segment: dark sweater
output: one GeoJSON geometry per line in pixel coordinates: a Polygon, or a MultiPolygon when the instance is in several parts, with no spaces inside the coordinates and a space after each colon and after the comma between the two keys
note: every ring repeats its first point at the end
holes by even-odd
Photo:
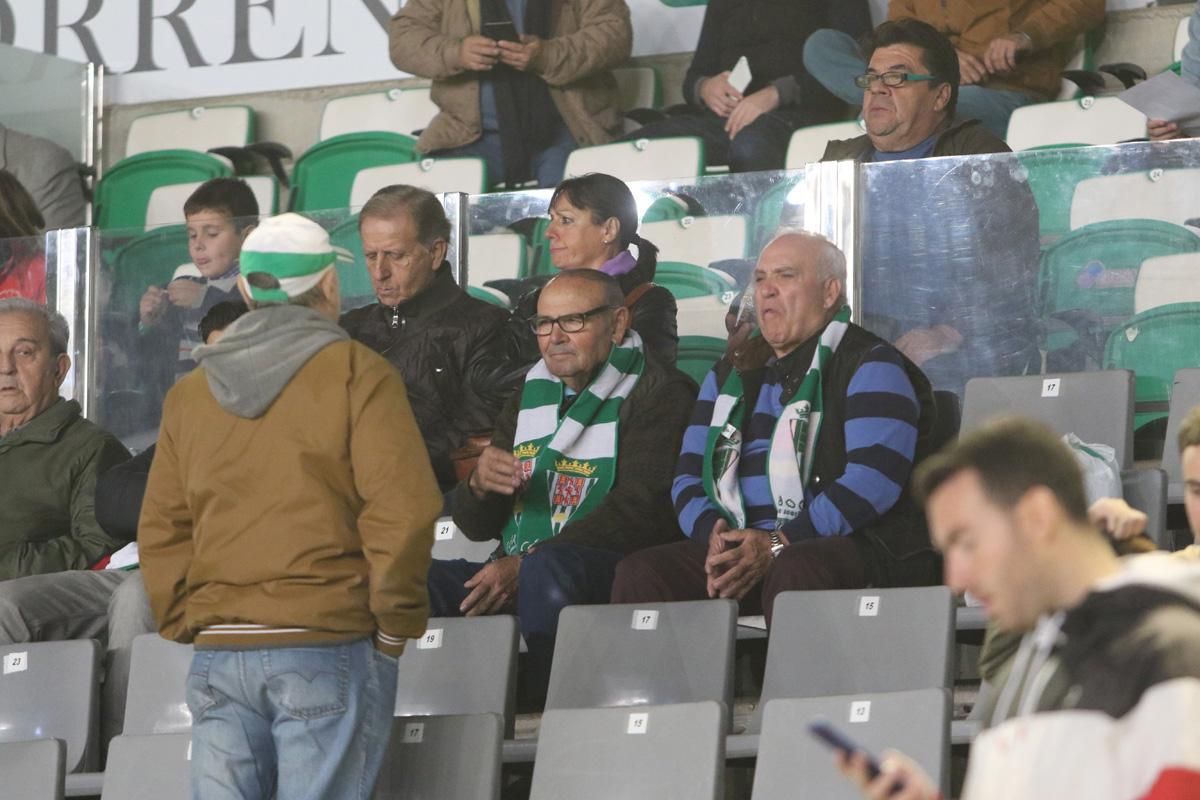
{"type": "Polygon", "coordinates": [[[130,542],[136,540],[138,523],[150,468],[156,447],[153,445],[133,458],[109,469],[99,476],[96,485],[95,512],[96,520],[108,535],[121,541],[130,542]]]}
{"type": "MultiPolygon", "coordinates": [[[[554,540],[625,553],[682,539],[669,496],[675,458],[695,395],[695,385],[683,374],[647,358],[645,371],[630,396],[622,403],[619,411],[617,463],[613,485],[603,502],[586,516],[572,518],[554,540]]],[[[467,537],[480,542],[499,537],[511,516],[514,498],[490,493],[479,501],[464,481],[457,486],[450,500],[453,519],[467,537]]],[[[511,452],[520,402],[518,390],[499,416],[491,445],[511,452]]]]}

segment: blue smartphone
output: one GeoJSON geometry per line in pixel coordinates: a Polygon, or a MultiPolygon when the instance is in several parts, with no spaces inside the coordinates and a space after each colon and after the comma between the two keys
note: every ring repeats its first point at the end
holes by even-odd
{"type": "Polygon", "coordinates": [[[809,723],[809,730],[811,734],[831,748],[840,751],[847,758],[857,751],[865,754],[867,758],[868,777],[873,781],[881,772],[878,761],[873,754],[861,746],[826,720],[816,720],[809,723]]]}

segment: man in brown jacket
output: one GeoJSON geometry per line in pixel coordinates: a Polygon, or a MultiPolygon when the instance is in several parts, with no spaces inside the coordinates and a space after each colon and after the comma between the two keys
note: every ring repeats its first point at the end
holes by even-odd
{"type": "MultiPolygon", "coordinates": [[[[912,18],[927,22],[949,38],[957,53],[963,87],[958,101],[962,117],[978,119],[997,136],[1005,137],[1009,117],[1014,109],[1027,104],[1052,100],[1059,94],[1061,72],[1079,47],[1078,36],[1104,22],[1105,0],[975,0],[971,2],[948,2],[944,0],[890,0],[888,11],[889,20],[912,18]]],[[[826,28],[811,35],[804,47],[804,64],[809,73],[834,94],[856,107],[863,98],[853,79],[864,71],[865,60],[857,43],[844,33],[826,28]]]]}
{"type": "Polygon", "coordinates": [[[481,157],[486,161],[489,180],[514,185],[535,178],[542,187],[554,187],[562,177],[567,156],[576,147],[607,143],[621,132],[618,88],[610,69],[629,57],[633,41],[629,10],[623,0],[564,0],[555,3],[524,0],[409,0],[391,20],[389,39],[391,60],[399,69],[433,80],[432,96],[441,111],[420,135],[417,150],[433,156],[481,157]]]}
{"type": "Polygon", "coordinates": [[[140,561],[154,616],[164,637],[197,646],[186,690],[193,719],[192,781],[194,797],[370,797],[390,731],[399,656],[407,639],[423,634],[428,611],[425,580],[441,498],[400,377],[386,361],[336,326],[340,301],[334,253],[322,228],[298,215],[286,214],[264,221],[243,244],[239,287],[253,310],[229,327],[220,342],[194,350],[199,366],[169,391],[139,523],[140,561]]]}

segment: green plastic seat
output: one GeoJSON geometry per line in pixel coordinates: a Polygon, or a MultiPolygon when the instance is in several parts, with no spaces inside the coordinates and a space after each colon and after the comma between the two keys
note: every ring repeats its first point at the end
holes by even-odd
{"type": "Polygon", "coordinates": [[[505,309],[509,309],[510,305],[503,293],[497,290],[488,287],[468,286],[468,294],[474,298],[505,309]]]}
{"type": "Polygon", "coordinates": [[[725,273],[705,267],[681,262],[660,262],[657,266],[654,283],[664,286],[679,300],[697,297],[716,295],[721,296],[736,289],[733,279],[725,273]]]}
{"type": "Polygon", "coordinates": [[[775,235],[780,226],[784,207],[788,205],[788,196],[803,179],[796,177],[779,183],[763,193],[755,210],[752,226],[752,246],[756,252],[766,245],[775,235]]]}
{"type": "Polygon", "coordinates": [[[1140,404],[1151,403],[1162,404],[1163,410],[1136,412],[1134,425],[1138,427],[1167,416],[1165,405],[1169,399],[1176,370],[1200,367],[1200,303],[1177,303],[1154,308],[1133,317],[1114,330],[1107,340],[1104,356],[1104,369],[1129,369],[1135,373],[1135,401],[1140,404]]]}
{"type": "Polygon", "coordinates": [[[699,384],[717,361],[724,355],[727,341],[714,337],[693,335],[680,337],[679,341],[676,365],[678,369],[691,377],[699,384]]]}
{"type": "Polygon", "coordinates": [[[108,311],[120,313],[136,313],[141,297],[150,285],[162,286],[169,282],[176,268],[191,261],[186,225],[173,225],[159,228],[141,235],[126,244],[116,251],[113,262],[113,282],[108,311]]]}
{"type": "Polygon", "coordinates": [[[297,160],[293,173],[293,184],[291,198],[291,211],[349,208],[351,191],[355,177],[360,170],[373,167],[413,162],[419,158],[415,148],[416,140],[412,137],[392,132],[374,131],[335,136],[315,144],[297,160]]]}
{"type": "Polygon", "coordinates": [[[330,233],[330,241],[333,246],[343,248],[353,256],[353,262],[338,261],[337,266],[340,290],[343,306],[348,308],[360,306],[375,301],[375,293],[366,264],[359,233],[357,215],[335,226],[330,233]]]}
{"type": "Polygon", "coordinates": [[[1080,145],[1056,145],[1020,151],[1016,155],[1028,174],[1028,183],[1033,194],[1039,211],[1040,239],[1044,247],[1052,244],[1070,232],[1070,211],[1076,185],[1083,180],[1100,175],[1112,152],[1111,147],[1095,147],[1080,145]]]}
{"type": "Polygon", "coordinates": [[[147,209],[151,195],[157,187],[176,184],[206,181],[213,178],[233,175],[228,163],[209,154],[188,150],[164,150],[145,153],[125,158],[112,167],[98,183],[95,195],[95,225],[103,229],[139,229],[145,227],[147,209]]]}

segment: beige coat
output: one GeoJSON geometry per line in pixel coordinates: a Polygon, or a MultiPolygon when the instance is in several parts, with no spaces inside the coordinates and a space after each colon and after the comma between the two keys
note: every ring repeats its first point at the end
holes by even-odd
{"type": "MultiPolygon", "coordinates": [[[[550,97],[579,146],[605,144],[621,133],[619,90],[610,69],[626,60],[631,54],[632,30],[629,9],[622,0],[554,0],[550,38],[545,41],[537,58],[531,64],[532,70],[548,84],[550,97]]],[[[461,40],[480,31],[480,0],[409,0],[391,20],[389,39],[391,60],[401,70],[433,80],[432,98],[441,110],[418,139],[418,150],[427,153],[475,142],[482,134],[478,73],[466,71],[457,63],[461,40]]]]}

